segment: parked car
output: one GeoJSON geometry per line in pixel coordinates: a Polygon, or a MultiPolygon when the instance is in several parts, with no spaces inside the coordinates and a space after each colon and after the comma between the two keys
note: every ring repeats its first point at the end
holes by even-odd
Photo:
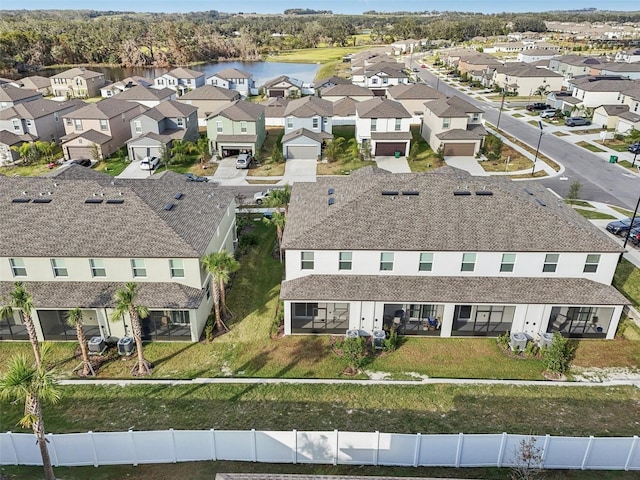
{"type": "Polygon", "coordinates": [[[203,176],[199,176],[192,173],[184,173],[185,177],[187,181],[198,182],[209,182],[209,178],[203,176]]]}
{"type": "Polygon", "coordinates": [[[591,124],[590,120],[587,119],[582,117],[570,117],[565,120],[565,125],[572,127],[575,126],[587,126],[591,124]]]}
{"type": "Polygon", "coordinates": [[[540,117],[543,118],[553,118],[557,115],[557,111],[554,109],[545,109],[540,112],[540,117]]]}
{"type": "Polygon", "coordinates": [[[413,72],[419,72],[419,69],[415,67],[413,68],[413,72]]]}
{"type": "Polygon", "coordinates": [[[530,111],[541,110],[545,110],[550,108],[550,105],[549,105],[545,103],[535,102],[537,103],[530,104],[526,106],[526,110],[530,111]]]}
{"type": "Polygon", "coordinates": [[[74,159],[67,162],[71,165],[79,165],[85,167],[91,167],[92,163],[93,162],[89,159],[74,159]]]}
{"type": "Polygon", "coordinates": [[[273,191],[280,190],[282,190],[279,188],[270,188],[268,189],[263,191],[257,192],[254,194],[254,201],[257,205],[261,205],[270,195],[273,191]]]}
{"type": "Polygon", "coordinates": [[[635,154],[639,154],[640,152],[640,142],[637,142],[628,146],[628,151],[635,154]]]}
{"type": "Polygon", "coordinates": [[[606,229],[610,232],[617,235],[622,235],[629,231],[630,227],[634,228],[640,228],[640,217],[635,217],[632,224],[631,218],[627,218],[619,220],[613,221],[607,224],[606,229]]]}
{"type": "Polygon", "coordinates": [[[629,240],[635,245],[640,245],[640,227],[632,229],[631,230],[629,236],[629,240]]]}
{"type": "Polygon", "coordinates": [[[236,160],[236,169],[248,169],[253,164],[254,160],[254,159],[251,155],[247,154],[239,154],[236,160]]]}
{"type": "Polygon", "coordinates": [[[143,170],[153,170],[159,165],[160,161],[161,160],[157,157],[152,156],[148,157],[144,157],[140,164],[140,168],[143,170]]]}

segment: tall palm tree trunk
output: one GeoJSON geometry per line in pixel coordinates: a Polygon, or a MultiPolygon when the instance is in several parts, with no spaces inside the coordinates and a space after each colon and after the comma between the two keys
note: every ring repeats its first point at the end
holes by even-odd
{"type": "Polygon", "coordinates": [[[91,373],[90,362],[89,358],[87,341],[85,335],[82,321],[78,321],[76,324],[76,332],[77,336],[80,346],[83,364],[82,376],[87,376],[91,373]]]}
{"type": "Polygon", "coordinates": [[[32,424],[32,430],[35,435],[36,436],[42,459],[45,477],[45,480],[56,480],[48,450],[47,441],[45,436],[44,423],[42,417],[42,406],[39,397],[36,395],[28,395],[25,405],[25,414],[33,415],[36,420],[32,424]]]}
{"type": "Polygon", "coordinates": [[[137,354],[138,362],[138,374],[141,375],[145,373],[150,373],[149,367],[148,363],[144,357],[143,350],[142,337],[142,330],[140,320],[135,309],[131,309],[129,313],[130,314],[133,334],[136,345],[137,354]]]}
{"type": "Polygon", "coordinates": [[[214,312],[215,313],[216,325],[218,332],[223,332],[224,330],[223,324],[221,316],[220,299],[221,295],[220,294],[220,289],[219,282],[212,278],[213,288],[214,312]]]}
{"type": "Polygon", "coordinates": [[[279,253],[279,257],[281,264],[283,260],[282,249],[281,243],[282,245],[283,230],[281,226],[277,224],[276,228],[278,247],[279,253]]]}
{"type": "Polygon", "coordinates": [[[36,365],[40,366],[42,362],[40,348],[34,323],[32,318],[30,314],[24,313],[24,322],[34,353],[36,365]]]}
{"type": "Polygon", "coordinates": [[[221,277],[219,281],[220,303],[220,310],[222,315],[226,318],[226,317],[229,312],[229,311],[226,305],[226,286],[224,281],[221,277]]]}

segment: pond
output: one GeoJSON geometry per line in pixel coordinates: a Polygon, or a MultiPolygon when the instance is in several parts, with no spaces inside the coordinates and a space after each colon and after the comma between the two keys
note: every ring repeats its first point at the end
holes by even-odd
{"type": "MultiPolygon", "coordinates": [[[[252,74],[257,86],[261,86],[268,80],[284,75],[309,83],[313,82],[320,64],[283,63],[258,61],[254,62],[232,61],[228,62],[214,62],[188,67],[193,70],[200,71],[207,77],[219,71],[229,68],[235,68],[252,74]]],[[[125,68],[121,67],[111,67],[91,66],[87,69],[103,72],[108,80],[115,82],[130,76],[139,76],[152,79],[165,73],[172,69],[162,68],[140,67],[125,68]]],[[[27,75],[38,75],[48,77],[64,71],[69,68],[58,68],[32,72],[27,75]]]]}

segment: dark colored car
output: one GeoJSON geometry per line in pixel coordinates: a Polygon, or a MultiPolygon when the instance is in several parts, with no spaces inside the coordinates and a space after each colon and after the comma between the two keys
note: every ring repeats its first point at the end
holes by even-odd
{"type": "Polygon", "coordinates": [[[90,159],[75,159],[68,161],[69,165],[79,165],[85,167],[90,167],[92,163],[90,159]]]}
{"type": "Polygon", "coordinates": [[[526,110],[530,111],[551,109],[549,108],[551,108],[549,104],[543,103],[538,102],[536,103],[530,104],[526,106],[526,110]]]}
{"type": "Polygon", "coordinates": [[[635,154],[639,154],[640,152],[640,142],[637,142],[628,146],[628,151],[635,154]]]}
{"type": "Polygon", "coordinates": [[[198,182],[209,182],[208,178],[203,176],[199,176],[192,173],[186,173],[184,174],[185,176],[187,181],[198,182]]]}
{"type": "Polygon", "coordinates": [[[635,245],[640,245],[640,227],[632,229],[631,230],[629,236],[629,240],[635,245]]]}
{"type": "Polygon", "coordinates": [[[633,229],[640,228],[640,217],[635,217],[632,225],[631,218],[627,218],[615,221],[610,222],[606,227],[607,231],[617,235],[626,235],[626,233],[630,228],[631,225],[633,229]]]}
{"type": "Polygon", "coordinates": [[[575,126],[587,126],[591,124],[589,120],[582,117],[570,117],[565,120],[565,125],[572,127],[575,126]]]}

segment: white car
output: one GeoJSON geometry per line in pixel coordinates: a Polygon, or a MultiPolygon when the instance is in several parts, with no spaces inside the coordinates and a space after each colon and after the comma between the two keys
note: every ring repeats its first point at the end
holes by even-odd
{"type": "Polygon", "coordinates": [[[281,190],[281,188],[270,188],[264,191],[256,192],[254,195],[254,200],[257,205],[261,205],[270,195],[273,191],[277,190],[281,190]]]}
{"type": "Polygon", "coordinates": [[[160,159],[157,157],[150,156],[152,157],[146,157],[142,160],[140,164],[140,168],[143,170],[153,170],[159,165],[160,159]]]}

